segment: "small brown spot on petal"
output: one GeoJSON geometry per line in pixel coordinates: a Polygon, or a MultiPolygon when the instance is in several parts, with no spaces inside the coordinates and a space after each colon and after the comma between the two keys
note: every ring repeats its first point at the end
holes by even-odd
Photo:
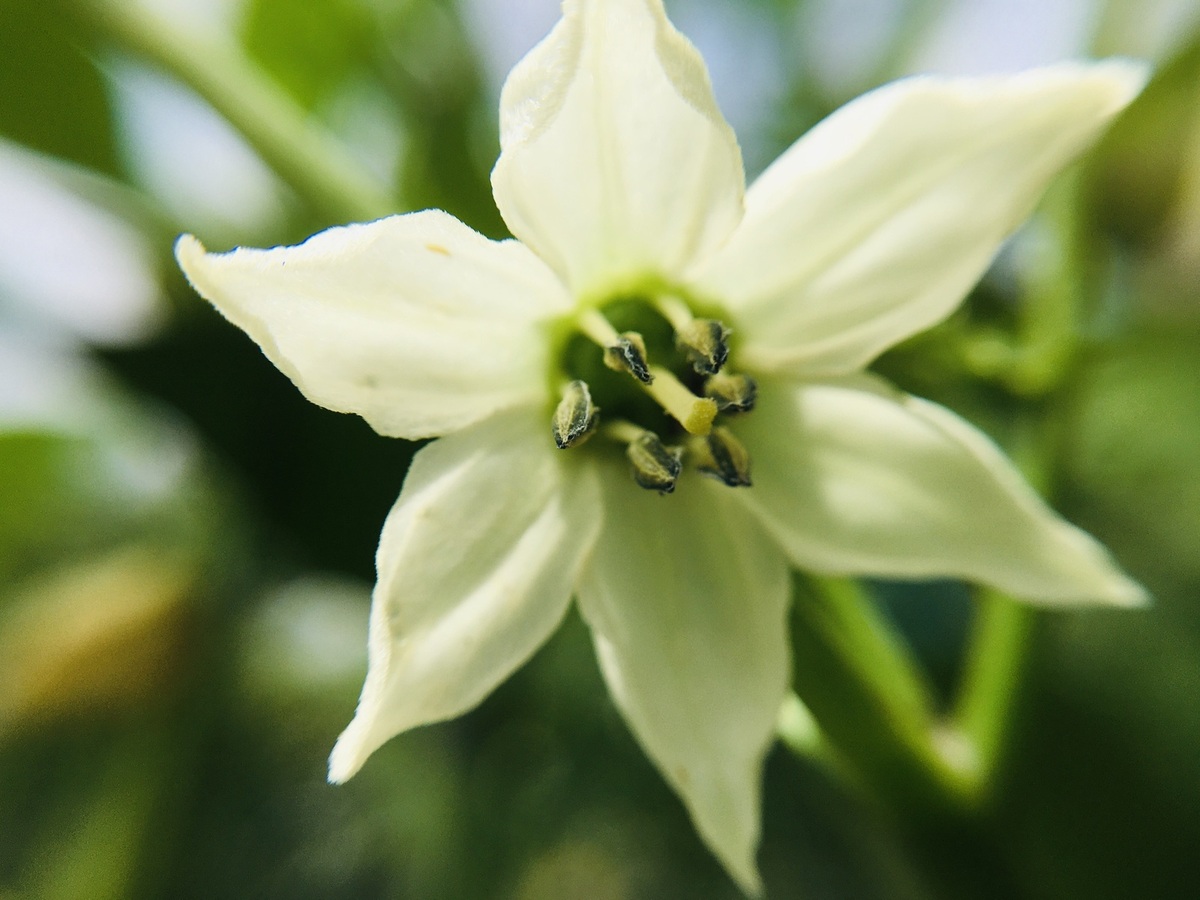
{"type": "Polygon", "coordinates": [[[446,256],[451,256],[450,251],[446,248],[437,244],[427,243],[426,247],[429,251],[446,256]]]}

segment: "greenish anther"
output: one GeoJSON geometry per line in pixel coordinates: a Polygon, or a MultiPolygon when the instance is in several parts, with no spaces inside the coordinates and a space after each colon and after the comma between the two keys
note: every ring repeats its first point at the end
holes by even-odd
{"type": "Polygon", "coordinates": [[[599,408],[594,404],[587,384],[581,380],[574,380],[564,388],[563,396],[555,412],[552,422],[552,433],[558,449],[565,449],[583,444],[593,433],[599,420],[599,408]]]}
{"type": "Polygon", "coordinates": [[[723,372],[710,377],[705,383],[704,394],[715,401],[720,412],[725,413],[734,413],[749,412],[754,408],[757,398],[757,382],[748,375],[723,372]]]}
{"type": "Polygon", "coordinates": [[[627,445],[626,455],[630,462],[633,479],[639,486],[648,490],[655,490],[662,494],[672,493],[682,469],[682,450],[677,447],[667,447],[658,436],[651,432],[645,431],[627,445]]]}
{"type": "Polygon", "coordinates": [[[730,487],[748,487],[752,484],[750,474],[750,457],[743,444],[726,427],[720,426],[713,429],[702,442],[696,442],[698,453],[698,469],[703,473],[716,478],[730,487]]]}

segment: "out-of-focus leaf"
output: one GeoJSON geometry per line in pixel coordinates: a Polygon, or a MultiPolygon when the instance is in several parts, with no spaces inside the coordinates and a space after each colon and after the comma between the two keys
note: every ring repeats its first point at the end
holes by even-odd
{"type": "Polygon", "coordinates": [[[114,489],[121,475],[101,448],[78,435],[34,431],[0,432],[0,510],[0,607],[10,591],[5,582],[28,575],[66,556],[90,552],[131,536],[137,512],[145,507],[114,489]]]}
{"type": "Polygon", "coordinates": [[[250,54],[266,68],[301,105],[311,110],[327,102],[348,80],[360,77],[376,58],[378,37],[373,27],[375,22],[368,4],[362,0],[253,0],[248,5],[243,26],[243,40],[250,54]]]}
{"type": "Polygon", "coordinates": [[[367,583],[343,577],[314,574],[297,578],[269,592],[242,625],[237,664],[241,694],[246,703],[253,706],[266,727],[286,723],[288,737],[312,741],[322,746],[346,724],[366,672],[366,640],[371,589],[367,583]]]}
{"type": "Polygon", "coordinates": [[[0,489],[5,499],[0,505],[0,580],[39,547],[51,544],[64,523],[79,524],[66,516],[72,507],[69,500],[57,489],[63,473],[72,471],[71,459],[86,451],[81,441],[72,441],[60,435],[33,432],[0,434],[0,489]]]}
{"type": "Polygon", "coordinates": [[[1090,156],[1086,172],[1087,222],[1126,242],[1148,250],[1159,239],[1179,191],[1188,148],[1200,118],[1200,41],[1199,35],[1162,66],[1143,93],[1117,121],[1090,156]]]}
{"type": "MultiPolygon", "coordinates": [[[[40,799],[37,817],[20,821],[23,838],[33,830],[38,851],[27,861],[16,883],[25,891],[15,896],[21,900],[124,900],[136,896],[151,896],[138,891],[146,882],[146,871],[154,869],[153,844],[162,837],[161,822],[164,802],[176,785],[170,777],[173,769],[157,728],[127,731],[107,747],[85,751],[57,773],[61,778],[40,799]]],[[[7,900],[11,897],[0,888],[0,898],[7,900]]]]}
{"type": "Polygon", "coordinates": [[[1000,827],[1029,900],[1181,900],[1194,892],[1194,850],[1200,842],[1200,816],[1194,799],[1200,794],[1200,721],[1194,713],[1200,704],[1200,640],[1179,628],[1166,609],[1188,607],[1194,620],[1198,611],[1191,591],[1171,596],[1159,594],[1159,608],[1133,613],[1077,613],[1054,620],[1033,675],[1027,719],[1001,797],[1000,827]]]}
{"type": "Polygon", "coordinates": [[[1080,487],[1089,517],[1103,523],[1110,540],[1133,573],[1145,572],[1167,585],[1194,583],[1200,576],[1200,357],[1200,334],[1183,330],[1143,336],[1088,370],[1066,463],[1069,478],[1080,487]]]}
{"type": "Polygon", "coordinates": [[[97,558],[64,564],[22,586],[0,611],[0,719],[0,741],[15,730],[78,712],[109,712],[140,704],[169,688],[182,663],[184,602],[194,569],[185,559],[141,546],[120,549],[97,558]]]}
{"type": "Polygon", "coordinates": [[[116,173],[118,165],[110,124],[110,112],[102,77],[94,65],[68,35],[54,4],[27,0],[7,0],[0,15],[0,83],[3,87],[3,100],[0,104],[0,133],[50,155],[59,156],[108,173],[116,173]]]}
{"type": "Polygon", "coordinates": [[[31,576],[66,559],[78,558],[145,536],[152,536],[157,547],[176,548],[204,540],[210,501],[189,451],[162,441],[121,443],[110,435],[108,440],[48,431],[0,432],[0,494],[6,501],[0,505],[0,607],[11,591],[12,580],[31,576]]]}

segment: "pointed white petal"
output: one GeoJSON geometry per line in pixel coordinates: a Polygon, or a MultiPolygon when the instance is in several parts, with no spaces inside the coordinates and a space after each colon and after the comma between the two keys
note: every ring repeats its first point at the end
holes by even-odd
{"type": "Polygon", "coordinates": [[[730,496],[732,489],[694,477],[686,478],[672,497],[664,498],[636,487],[624,471],[612,471],[605,484],[605,526],[579,588],[579,605],[593,632],[602,669],[615,700],[644,749],[686,803],[699,833],[740,885],[751,894],[760,890],[754,857],[760,830],[761,767],[789,681],[789,651],[785,620],[790,588],[785,561],[757,524],[730,496]]]}
{"type": "Polygon", "coordinates": [[[491,176],[496,202],[512,232],[561,274],[576,294],[594,294],[648,274],[676,275],[686,263],[723,242],[741,217],[744,175],[737,141],[716,105],[702,58],[666,18],[660,0],[566,0],[562,22],[512,70],[501,97],[501,155],[491,176]]]}
{"type": "Polygon", "coordinates": [[[1140,89],[1147,76],[1144,67],[1124,60],[1093,64],[1065,64],[1012,76],[969,79],[911,78],[874,91],[838,111],[797,142],[758,179],[747,194],[747,215],[729,243],[693,274],[700,293],[720,298],[734,310],[745,345],[738,353],[743,364],[797,374],[839,374],[860,368],[889,346],[936,323],[950,313],[985,270],[1003,240],[1028,216],[1051,178],[1087,146],[1140,89]]]}
{"type": "Polygon", "coordinates": [[[1122,573],[1096,540],[1060,518],[1039,499],[993,442],[947,409],[900,393],[874,378],[862,377],[835,382],[798,385],[772,380],[760,384],[759,405],[736,429],[752,455],[754,487],[738,495],[757,513],[798,567],[827,572],[902,578],[956,577],[987,583],[1025,599],[1046,604],[1100,603],[1128,607],[1145,601],[1144,591],[1122,573]]]}
{"type": "Polygon", "coordinates": [[[341,782],[352,776],[376,748],[405,729],[456,716],[476,705],[545,641],[567,610],[575,579],[600,527],[601,509],[594,471],[555,450],[545,416],[519,411],[501,413],[492,419],[432,443],[418,453],[384,527],[377,556],[378,579],[371,614],[368,675],[354,720],[339,739],[330,760],[330,781],[341,782]]]}
{"type": "Polygon", "coordinates": [[[494,411],[545,396],[545,340],[535,323],[565,310],[569,300],[555,276],[518,242],[492,242],[443,212],[428,211],[326,230],[298,246],[209,255],[195,238],[184,235],[175,247],[178,261],[197,291],[246,332],[311,401],[330,409],[360,414],[381,434],[410,438],[442,434],[484,419],[494,411]]]}

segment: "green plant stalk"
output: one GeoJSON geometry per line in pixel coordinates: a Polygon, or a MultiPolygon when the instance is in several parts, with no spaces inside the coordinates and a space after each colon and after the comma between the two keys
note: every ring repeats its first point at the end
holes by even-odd
{"type": "Polygon", "coordinates": [[[216,36],[192,35],[135,4],[118,3],[111,0],[62,0],[64,6],[84,27],[107,38],[123,50],[164,69],[197,92],[237,129],[275,172],[318,211],[336,221],[368,221],[396,211],[389,191],[368,175],[337,140],[314,121],[262,73],[235,45],[216,36]]]}
{"type": "MultiPolygon", "coordinates": [[[[1084,273],[1087,249],[1077,211],[1081,205],[1082,177],[1077,169],[1065,175],[1051,188],[1042,204],[1046,246],[1025,275],[1016,338],[1018,353],[1005,382],[1015,395],[1036,399],[1050,397],[1072,373],[1080,349],[1081,313],[1085,288],[1084,273]]],[[[1029,460],[1044,467],[1047,459],[1029,460]]]]}
{"type": "Polygon", "coordinates": [[[995,591],[981,590],[977,598],[977,611],[959,694],[952,719],[965,738],[969,740],[975,757],[980,800],[985,799],[1003,755],[1027,665],[1031,638],[1036,624],[1036,611],[995,591]]]}
{"type": "Polygon", "coordinates": [[[969,755],[955,756],[955,742],[938,726],[927,686],[917,666],[856,581],[846,580],[817,580],[797,577],[792,621],[794,689],[819,724],[821,735],[841,762],[884,803],[914,823],[959,818],[970,811],[976,788],[969,755]]]}

